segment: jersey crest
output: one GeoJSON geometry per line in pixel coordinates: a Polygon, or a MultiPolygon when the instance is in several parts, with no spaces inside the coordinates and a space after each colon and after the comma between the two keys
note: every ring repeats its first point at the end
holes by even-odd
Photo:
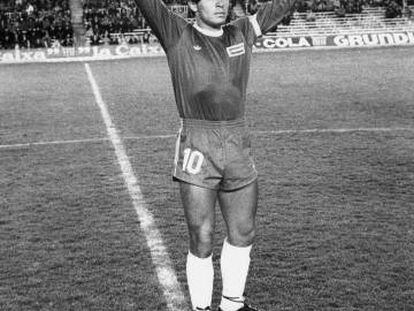
{"type": "Polygon", "coordinates": [[[230,46],[226,48],[228,56],[230,57],[234,57],[245,54],[245,46],[243,42],[242,43],[230,46]]]}

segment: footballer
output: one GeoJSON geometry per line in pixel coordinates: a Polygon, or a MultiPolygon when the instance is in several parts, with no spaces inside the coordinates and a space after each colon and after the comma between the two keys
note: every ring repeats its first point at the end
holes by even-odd
{"type": "Polygon", "coordinates": [[[178,183],[189,233],[189,249],[186,261],[186,273],[192,310],[211,310],[214,274],[212,257],[215,219],[215,206],[218,201],[227,229],[221,252],[220,267],[223,284],[219,311],[256,311],[246,303],[244,291],[250,263],[250,254],[254,241],[258,191],[257,174],[254,163],[249,133],[247,129],[245,116],[246,94],[253,44],[258,37],[274,28],[293,7],[294,0],[274,0],[263,3],[255,14],[227,22],[230,8],[229,0],[190,0],[188,6],[195,14],[195,23],[171,12],[161,0],[135,0],[138,6],[166,53],[172,81],[177,109],[181,120],[181,126],[177,137],[173,176],[178,183]]]}

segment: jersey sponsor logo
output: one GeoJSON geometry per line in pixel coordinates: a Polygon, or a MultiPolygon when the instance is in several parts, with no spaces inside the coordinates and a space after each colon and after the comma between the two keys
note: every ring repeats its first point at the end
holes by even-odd
{"type": "Polygon", "coordinates": [[[245,48],[244,43],[240,43],[240,44],[233,45],[226,48],[227,52],[229,56],[230,57],[234,57],[245,54],[245,48]]]}

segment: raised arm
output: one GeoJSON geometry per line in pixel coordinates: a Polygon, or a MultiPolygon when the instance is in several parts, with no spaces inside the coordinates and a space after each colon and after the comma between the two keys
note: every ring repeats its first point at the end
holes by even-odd
{"type": "Polygon", "coordinates": [[[294,7],[296,0],[272,0],[262,4],[256,14],[256,18],[262,34],[264,34],[273,28],[282,21],[282,20],[294,7]]]}
{"type": "Polygon", "coordinates": [[[160,0],[135,0],[136,3],[153,32],[158,39],[165,50],[166,50],[177,41],[183,29],[187,23],[185,19],[176,14],[170,11],[164,3],[160,0]]]}

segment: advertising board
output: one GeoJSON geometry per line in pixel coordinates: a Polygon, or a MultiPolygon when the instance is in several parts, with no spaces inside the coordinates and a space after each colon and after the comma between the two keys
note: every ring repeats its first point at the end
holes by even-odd
{"type": "MultiPolygon", "coordinates": [[[[131,45],[125,44],[110,46],[64,47],[58,46],[53,48],[28,50],[24,49],[6,50],[0,51],[0,64],[11,63],[40,62],[61,62],[84,61],[107,60],[120,59],[138,57],[145,57],[164,56],[165,54],[159,42],[150,44],[141,44],[131,45]]],[[[273,51],[295,49],[309,49],[369,47],[394,46],[401,46],[414,45],[414,31],[396,32],[384,32],[377,33],[345,34],[322,36],[264,36],[258,39],[254,46],[254,52],[273,51]]]]}

